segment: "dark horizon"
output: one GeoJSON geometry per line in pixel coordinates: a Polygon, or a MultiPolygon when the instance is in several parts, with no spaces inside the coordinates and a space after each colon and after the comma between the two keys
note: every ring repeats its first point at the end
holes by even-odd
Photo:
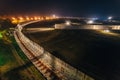
{"type": "Polygon", "coordinates": [[[87,17],[93,17],[110,16],[120,16],[120,9],[119,11],[120,5],[119,6],[120,2],[119,0],[102,0],[98,1],[94,0],[83,0],[85,1],[81,0],[56,0],[58,1],[54,0],[39,0],[41,1],[37,0],[36,1],[32,0],[1,0],[0,3],[0,15],[50,15],[55,14],[59,16],[73,16],[84,17],[82,16],[87,17]]]}

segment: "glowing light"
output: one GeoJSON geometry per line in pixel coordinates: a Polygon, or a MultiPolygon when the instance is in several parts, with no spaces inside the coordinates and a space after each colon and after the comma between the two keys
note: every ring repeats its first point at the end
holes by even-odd
{"type": "Polygon", "coordinates": [[[39,20],[42,18],[38,17],[39,20]]]}
{"type": "Polygon", "coordinates": [[[18,22],[18,20],[13,20],[12,22],[13,24],[17,24],[18,22]]]}
{"type": "Polygon", "coordinates": [[[34,17],[34,20],[37,20],[37,17],[34,17]]]}
{"type": "Polygon", "coordinates": [[[56,18],[56,15],[54,14],[51,16],[54,18],[56,18]]]}
{"type": "Polygon", "coordinates": [[[12,20],[15,20],[17,18],[13,17],[12,16],[12,20]]]}
{"type": "Polygon", "coordinates": [[[87,22],[89,24],[93,24],[94,22],[95,21],[91,20],[87,22]]]}
{"type": "Polygon", "coordinates": [[[98,29],[98,27],[94,25],[93,28],[94,29],[98,29]]]}
{"type": "Polygon", "coordinates": [[[23,17],[19,17],[20,20],[23,20],[23,17]]]}
{"type": "Polygon", "coordinates": [[[18,22],[18,20],[14,17],[10,18],[12,19],[12,23],[15,24],[19,23],[18,22]]]}
{"type": "Polygon", "coordinates": [[[42,18],[41,16],[41,20],[44,20],[43,16],[42,18]]]}
{"type": "Polygon", "coordinates": [[[66,25],[71,25],[71,22],[70,21],[66,21],[66,25]]]}
{"type": "Polygon", "coordinates": [[[32,20],[33,20],[33,18],[29,18],[32,20]]]}
{"type": "Polygon", "coordinates": [[[111,31],[107,29],[108,30],[104,30],[104,32],[108,32],[107,33],[111,31]]]}
{"type": "Polygon", "coordinates": [[[28,17],[26,17],[26,20],[30,20],[30,18],[28,17]]]}
{"type": "Polygon", "coordinates": [[[19,17],[18,23],[19,22],[24,22],[24,18],[23,17],[19,17]]]}
{"type": "Polygon", "coordinates": [[[46,20],[49,20],[50,18],[51,17],[46,17],[46,20]]]}
{"type": "Polygon", "coordinates": [[[108,17],[109,20],[113,19],[112,18],[112,16],[108,17]]]}

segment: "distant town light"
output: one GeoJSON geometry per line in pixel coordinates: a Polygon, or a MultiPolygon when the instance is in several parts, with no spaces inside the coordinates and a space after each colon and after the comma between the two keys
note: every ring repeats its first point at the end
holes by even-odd
{"type": "Polygon", "coordinates": [[[94,22],[93,20],[90,20],[86,23],[91,24],[95,23],[94,22]]]}
{"type": "Polygon", "coordinates": [[[29,18],[32,20],[34,20],[34,18],[29,18]]]}
{"type": "Polygon", "coordinates": [[[42,18],[41,16],[41,20],[44,20],[43,16],[42,18]]]}
{"type": "Polygon", "coordinates": [[[72,23],[70,21],[66,21],[66,25],[70,25],[72,23]]]}
{"type": "Polygon", "coordinates": [[[50,17],[55,18],[59,18],[59,16],[54,14],[50,17]]]}
{"type": "Polygon", "coordinates": [[[51,17],[46,17],[46,20],[49,20],[50,18],[51,17]]]}
{"type": "Polygon", "coordinates": [[[54,14],[51,16],[54,18],[56,18],[56,15],[54,14]]]}
{"type": "Polygon", "coordinates": [[[26,17],[26,20],[30,20],[30,18],[28,17],[26,17]]]}
{"type": "Polygon", "coordinates": [[[20,20],[23,20],[23,17],[19,17],[20,20]]]}
{"type": "Polygon", "coordinates": [[[13,17],[12,16],[12,20],[15,20],[17,18],[13,17]]]}
{"type": "Polygon", "coordinates": [[[108,20],[111,20],[112,18],[112,16],[108,17],[108,20]]]}
{"type": "Polygon", "coordinates": [[[34,20],[37,20],[37,17],[35,15],[34,20]]]}
{"type": "Polygon", "coordinates": [[[38,21],[39,20],[42,18],[38,17],[38,21]]]}

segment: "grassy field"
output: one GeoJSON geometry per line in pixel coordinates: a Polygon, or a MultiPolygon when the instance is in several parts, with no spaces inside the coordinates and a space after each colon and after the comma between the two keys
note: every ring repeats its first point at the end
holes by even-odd
{"type": "Polygon", "coordinates": [[[48,51],[52,54],[66,62],[80,70],[92,76],[97,80],[101,79],[99,80],[116,80],[114,75],[118,75],[119,73],[116,72],[120,71],[120,63],[119,65],[120,57],[119,51],[120,47],[120,36],[117,31],[107,33],[103,31],[87,30],[55,30],[53,31],[49,31],[33,33],[25,33],[26,36],[29,37],[29,38],[42,46],[48,51]]]}
{"type": "Polygon", "coordinates": [[[24,54],[19,47],[16,42],[14,38],[15,37],[10,37],[5,35],[5,33],[1,33],[3,34],[0,34],[1,35],[0,42],[0,80],[45,80],[45,79],[42,75],[33,65],[24,54]]]}

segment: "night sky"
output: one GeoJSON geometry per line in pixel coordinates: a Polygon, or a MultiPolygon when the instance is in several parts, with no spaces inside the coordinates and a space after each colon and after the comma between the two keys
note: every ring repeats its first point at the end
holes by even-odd
{"type": "Polygon", "coordinates": [[[0,0],[0,15],[17,15],[15,14],[20,15],[45,15],[56,14],[62,16],[85,16],[89,17],[106,16],[120,16],[120,0],[0,0]]]}

